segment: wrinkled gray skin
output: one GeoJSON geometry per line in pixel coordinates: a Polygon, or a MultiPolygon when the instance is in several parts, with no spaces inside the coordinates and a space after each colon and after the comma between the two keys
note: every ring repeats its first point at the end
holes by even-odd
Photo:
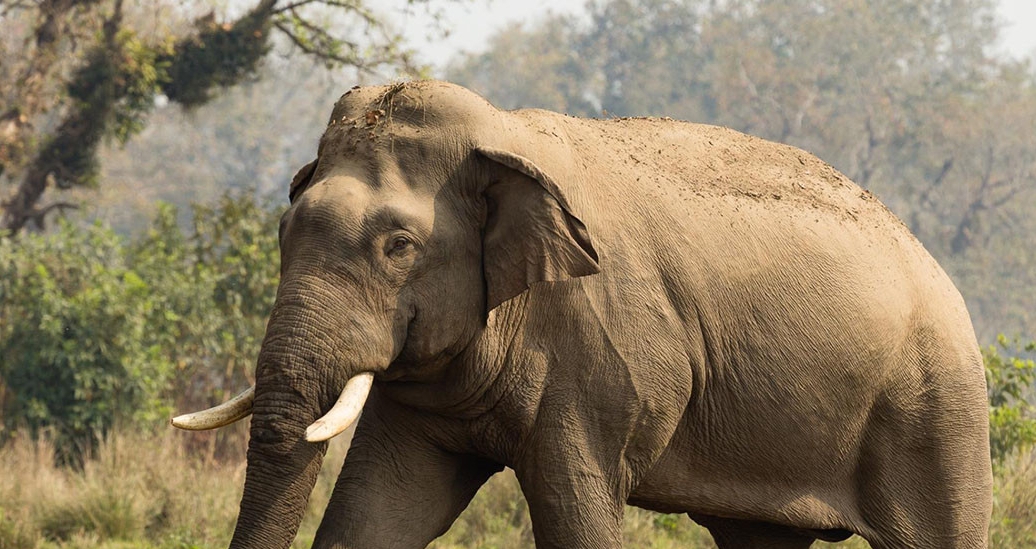
{"type": "Polygon", "coordinates": [[[468,90],[439,81],[353,89],[338,101],[314,162],[296,176],[281,227],[282,279],[259,359],[245,490],[232,548],[287,548],[296,532],[327,445],[303,441],[304,428],[330,408],[348,378],[366,370],[377,376],[314,546],[357,549],[422,547],[447,529],[485,480],[504,466],[513,468],[527,497],[539,548],[620,547],[624,503],[665,512],[685,512],[710,529],[720,547],[806,548],[815,538],[836,539],[858,532],[876,548],[985,547],[991,500],[984,376],[974,332],[958,291],[917,240],[876,199],[804,151],[718,128],[657,119],[587,121],[543,111],[499,111],[468,90]]]}

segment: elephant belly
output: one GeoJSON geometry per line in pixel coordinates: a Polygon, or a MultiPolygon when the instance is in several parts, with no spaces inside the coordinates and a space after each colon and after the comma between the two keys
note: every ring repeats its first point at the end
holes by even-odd
{"type": "MultiPolygon", "coordinates": [[[[749,419],[728,418],[726,423],[695,423],[688,413],[668,447],[634,490],[629,499],[630,504],[652,510],[671,513],[676,512],[769,522],[813,530],[849,529],[859,522],[853,494],[857,452],[855,440],[836,441],[819,433],[817,438],[806,436],[790,425],[796,419],[775,409],[761,409],[749,419]]],[[[829,427],[833,430],[860,431],[854,421],[847,419],[829,427]]]]}

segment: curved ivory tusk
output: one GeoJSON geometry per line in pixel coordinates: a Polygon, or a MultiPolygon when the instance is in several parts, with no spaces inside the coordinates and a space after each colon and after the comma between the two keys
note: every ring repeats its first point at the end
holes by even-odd
{"type": "Polygon", "coordinates": [[[172,418],[171,423],[175,427],[187,430],[204,430],[213,429],[231,424],[251,414],[254,398],[255,387],[252,386],[227,402],[209,409],[193,413],[185,414],[172,418]]]}
{"type": "Polygon", "coordinates": [[[343,389],[339,398],[331,409],[322,417],[309,426],[306,431],[306,440],[310,442],[320,442],[328,440],[344,431],[357,420],[362,410],[371,388],[373,380],[373,373],[365,372],[350,378],[343,389]]]}

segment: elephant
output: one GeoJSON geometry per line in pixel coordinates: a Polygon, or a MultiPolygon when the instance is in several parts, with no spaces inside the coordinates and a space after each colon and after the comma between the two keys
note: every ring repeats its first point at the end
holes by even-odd
{"type": "Polygon", "coordinates": [[[585,119],[537,109],[500,110],[471,90],[438,80],[352,88],[337,101],[313,159],[294,176],[279,231],[280,282],[257,360],[254,386],[229,403],[172,420],[177,427],[208,430],[251,415],[244,490],[230,548],[288,548],[295,536],[330,438],[356,423],[351,445],[312,546],[339,549],[424,547],[447,530],[489,476],[511,467],[528,504],[538,548],[621,548],[624,506],[688,515],[710,530],[718,547],[807,548],[815,541],[861,536],[875,548],[986,548],[992,497],[986,388],[981,354],[964,301],[950,279],[909,230],[871,194],[810,153],[724,128],[660,118],[585,119]]]}

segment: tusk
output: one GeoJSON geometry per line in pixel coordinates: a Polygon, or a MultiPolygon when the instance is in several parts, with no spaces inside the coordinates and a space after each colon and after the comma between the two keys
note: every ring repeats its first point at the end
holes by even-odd
{"type": "Polygon", "coordinates": [[[206,410],[182,415],[173,418],[170,423],[177,428],[188,430],[204,430],[213,429],[231,424],[251,414],[254,398],[255,387],[252,386],[232,399],[222,404],[206,410]]]}
{"type": "Polygon", "coordinates": [[[349,378],[339,398],[331,409],[322,417],[309,426],[306,431],[306,440],[310,442],[320,442],[328,440],[344,431],[358,419],[371,389],[374,374],[368,371],[349,378]]]}

